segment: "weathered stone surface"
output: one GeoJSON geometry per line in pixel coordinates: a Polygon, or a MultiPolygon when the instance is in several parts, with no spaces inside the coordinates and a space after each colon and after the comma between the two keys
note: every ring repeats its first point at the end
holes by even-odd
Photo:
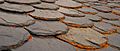
{"type": "Polygon", "coordinates": [[[84,17],[86,15],[74,9],[70,9],[64,8],[61,7],[61,9],[60,7],[58,11],[68,16],[79,17],[84,17]]]}
{"type": "Polygon", "coordinates": [[[1,11],[0,12],[0,25],[11,26],[27,26],[35,23],[34,19],[27,15],[23,14],[12,13],[8,13],[1,11]]]}
{"type": "Polygon", "coordinates": [[[73,0],[80,3],[84,3],[88,2],[88,0],[73,0]]]}
{"type": "Polygon", "coordinates": [[[61,21],[64,23],[68,25],[68,26],[77,27],[91,27],[95,24],[94,23],[85,17],[80,17],[82,18],[76,17],[71,17],[67,16],[66,15],[65,20],[61,21]]]}
{"type": "Polygon", "coordinates": [[[96,48],[100,48],[100,45],[105,43],[108,41],[102,37],[104,37],[105,36],[101,34],[90,28],[70,28],[70,29],[67,34],[63,35],[59,35],[58,38],[63,39],[61,40],[67,41],[67,42],[72,44],[73,45],[77,46],[81,48],[91,48],[89,49],[96,48]],[[92,42],[92,43],[91,44],[91,42],[92,42]],[[96,44],[97,44],[97,45],[96,46],[96,44]]]}
{"type": "Polygon", "coordinates": [[[54,38],[34,38],[29,42],[28,42],[22,46],[16,49],[13,49],[13,51],[40,51],[38,50],[43,51],[76,51],[75,47],[74,47],[71,45],[67,43],[54,38]]]}
{"type": "Polygon", "coordinates": [[[102,18],[96,15],[88,15],[84,16],[91,20],[95,22],[98,22],[102,20],[102,18]]]}
{"type": "Polygon", "coordinates": [[[53,3],[57,0],[40,0],[43,2],[53,3]]]}
{"type": "Polygon", "coordinates": [[[31,6],[25,5],[13,4],[7,3],[3,3],[5,4],[0,4],[0,9],[7,11],[17,12],[21,13],[25,13],[34,11],[34,8],[31,6]]]}
{"type": "Polygon", "coordinates": [[[78,10],[86,14],[97,14],[99,12],[95,10],[96,9],[90,8],[86,8],[85,7],[78,9],[78,10]]]}
{"type": "Polygon", "coordinates": [[[12,3],[25,4],[34,4],[42,2],[39,0],[4,0],[11,3],[12,3]]]}
{"type": "Polygon", "coordinates": [[[44,9],[55,10],[59,9],[59,6],[56,5],[51,3],[46,3],[42,2],[41,4],[34,4],[33,7],[40,9],[44,9]]]}
{"type": "Polygon", "coordinates": [[[58,21],[36,21],[36,23],[30,26],[26,27],[27,30],[31,32],[31,34],[41,36],[45,36],[56,35],[63,34],[67,33],[68,29],[68,27],[64,24],[58,21]]]}
{"type": "Polygon", "coordinates": [[[120,15],[120,8],[115,8],[112,10],[112,14],[113,13],[117,15],[120,15]]]}
{"type": "Polygon", "coordinates": [[[116,28],[110,24],[112,24],[104,23],[104,22],[97,22],[93,24],[95,25],[95,30],[103,34],[110,34],[110,33],[115,33],[116,32],[116,28]],[[96,29],[96,28],[98,28],[96,29]],[[97,29],[98,29],[98,30],[97,29]]]}
{"type": "Polygon", "coordinates": [[[111,24],[116,26],[120,27],[120,20],[111,21],[109,20],[103,20],[103,21],[111,24]]]}
{"type": "Polygon", "coordinates": [[[119,20],[120,18],[120,16],[110,13],[103,13],[101,12],[97,14],[99,16],[105,19],[110,20],[119,20]]]}
{"type": "Polygon", "coordinates": [[[26,31],[26,30],[22,28],[18,28],[10,27],[0,26],[0,49],[9,48],[14,48],[20,46],[26,42],[24,41],[27,41],[28,40],[30,35],[29,32],[26,31]]]}
{"type": "Polygon", "coordinates": [[[94,51],[120,51],[118,49],[111,47],[106,47],[108,48],[102,48],[94,51]]]}
{"type": "Polygon", "coordinates": [[[36,8],[35,12],[30,13],[28,14],[34,18],[42,20],[51,20],[49,21],[55,20],[59,20],[64,19],[64,15],[61,13],[57,11],[51,10],[37,10],[36,8]]]}
{"type": "Polygon", "coordinates": [[[106,12],[107,13],[112,11],[112,9],[108,7],[104,6],[93,6],[93,8],[97,10],[102,12],[106,12]]]}
{"type": "Polygon", "coordinates": [[[120,35],[119,34],[115,34],[117,35],[108,36],[108,43],[113,46],[120,48],[120,35]]]}
{"type": "Polygon", "coordinates": [[[74,2],[76,1],[68,0],[59,0],[54,3],[56,4],[63,7],[72,8],[78,8],[82,6],[82,4],[80,3],[74,2]]]}

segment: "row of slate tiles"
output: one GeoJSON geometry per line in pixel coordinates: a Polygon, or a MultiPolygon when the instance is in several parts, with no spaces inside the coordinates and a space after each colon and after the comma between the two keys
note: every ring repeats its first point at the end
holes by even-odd
{"type": "MultiPolygon", "coordinates": [[[[41,32],[44,32],[49,30],[45,30],[41,32]]],[[[34,28],[34,29],[37,29],[37,28],[34,28]]],[[[37,14],[36,12],[35,14],[37,14]]],[[[46,21],[47,19],[45,19],[46,21]]],[[[52,20],[54,20],[53,18],[52,20]]],[[[63,27],[65,27],[63,26],[63,27]]],[[[59,33],[59,31],[58,32],[59,33]]],[[[45,33],[43,35],[45,34],[45,33]]],[[[46,11],[47,12],[47,11],[46,11]]],[[[53,13],[54,13],[54,12],[53,13]]],[[[44,18],[43,19],[44,19],[44,18]]],[[[84,21],[83,21],[84,22],[84,21]]],[[[43,23],[44,23],[44,22],[43,23]]],[[[45,23],[46,24],[46,23],[45,23]]],[[[56,24],[56,23],[55,23],[56,24]]],[[[44,25],[44,24],[43,24],[44,25]]],[[[44,29],[44,28],[43,28],[44,29]]],[[[64,29],[64,28],[63,29],[64,29]]],[[[42,29],[41,29],[42,30],[42,29]]],[[[51,31],[50,32],[51,32],[51,31]]],[[[54,32],[53,33],[54,33],[54,32]]],[[[61,33],[61,32],[60,32],[61,33]]]]}

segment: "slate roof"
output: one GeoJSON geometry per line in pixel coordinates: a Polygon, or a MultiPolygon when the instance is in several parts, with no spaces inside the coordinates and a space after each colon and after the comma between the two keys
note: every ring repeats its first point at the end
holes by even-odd
{"type": "Polygon", "coordinates": [[[112,2],[100,2],[97,0],[0,0],[0,51],[88,51],[120,51],[120,3],[112,2]]]}

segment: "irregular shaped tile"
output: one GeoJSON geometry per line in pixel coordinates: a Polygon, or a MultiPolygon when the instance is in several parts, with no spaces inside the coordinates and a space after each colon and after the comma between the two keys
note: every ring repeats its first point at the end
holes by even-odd
{"type": "Polygon", "coordinates": [[[118,49],[111,47],[106,47],[108,48],[104,48],[96,50],[94,51],[120,51],[118,49]]]}
{"type": "Polygon", "coordinates": [[[42,2],[39,0],[6,0],[4,1],[12,3],[25,4],[36,4],[42,2]]]}
{"type": "Polygon", "coordinates": [[[115,8],[112,10],[112,14],[113,13],[117,15],[120,15],[120,8],[115,8]]]}
{"type": "Polygon", "coordinates": [[[0,25],[11,26],[16,26],[20,27],[23,26],[27,26],[35,23],[34,19],[27,15],[23,14],[12,13],[8,13],[0,11],[0,25]]]}
{"type": "Polygon", "coordinates": [[[36,19],[45,20],[49,20],[50,21],[55,20],[53,21],[64,19],[64,15],[61,13],[57,11],[51,10],[35,10],[35,12],[29,13],[29,15],[36,19]]]}
{"type": "Polygon", "coordinates": [[[101,46],[105,46],[101,44],[106,44],[107,40],[102,37],[106,37],[105,36],[90,28],[70,28],[70,29],[67,34],[63,35],[56,36],[59,38],[71,44],[81,48],[89,49],[100,48],[101,46]],[[97,44],[97,45],[96,46],[96,44],[97,44]]]}
{"type": "Polygon", "coordinates": [[[73,0],[80,3],[84,3],[88,2],[88,0],[73,0]]]}
{"type": "Polygon", "coordinates": [[[83,7],[84,8],[79,8],[78,10],[86,14],[97,14],[99,12],[97,11],[96,10],[91,8],[87,8],[83,7]]]}
{"type": "Polygon", "coordinates": [[[59,9],[59,6],[56,5],[51,3],[43,3],[43,2],[40,4],[34,4],[33,7],[40,9],[44,9],[55,10],[59,9]]]}
{"type": "Polygon", "coordinates": [[[22,5],[18,4],[20,5],[16,4],[4,3],[5,4],[0,4],[0,9],[7,11],[17,12],[21,13],[25,13],[34,11],[34,8],[31,6],[26,5],[22,5]]]}
{"type": "Polygon", "coordinates": [[[71,45],[67,43],[54,38],[34,38],[29,42],[28,42],[22,46],[16,49],[13,49],[13,51],[40,51],[38,50],[43,51],[76,51],[75,47],[74,47],[71,45]]]}
{"type": "Polygon", "coordinates": [[[29,31],[28,33],[25,29],[21,28],[17,28],[11,27],[0,26],[0,45],[1,49],[10,48],[14,48],[18,47],[22,45],[28,40],[30,36],[29,31]]]}
{"type": "Polygon", "coordinates": [[[72,8],[78,8],[82,6],[82,4],[80,3],[74,2],[76,1],[68,0],[59,0],[54,3],[56,4],[63,7],[72,8]]]}
{"type": "Polygon", "coordinates": [[[86,15],[74,9],[70,9],[64,8],[61,7],[61,9],[60,7],[58,11],[68,16],[79,17],[84,17],[86,15]]]}
{"type": "Polygon", "coordinates": [[[108,43],[113,46],[120,48],[120,35],[119,34],[115,34],[117,35],[108,36],[108,43]]]}
{"type": "Polygon", "coordinates": [[[93,8],[97,10],[102,12],[106,12],[107,13],[112,11],[112,9],[106,6],[93,6],[93,8]]]}
{"type": "Polygon", "coordinates": [[[57,0],[40,0],[43,2],[53,3],[57,0]]]}
{"type": "Polygon", "coordinates": [[[120,18],[120,16],[110,13],[103,13],[101,12],[97,14],[99,16],[103,18],[103,19],[112,20],[119,20],[120,18]]]}
{"type": "Polygon", "coordinates": [[[84,16],[86,17],[92,21],[97,22],[98,22],[102,20],[102,18],[96,15],[88,15],[84,16]]]}
{"type": "Polygon", "coordinates": [[[110,24],[112,24],[104,23],[104,22],[96,22],[94,23],[95,29],[97,31],[103,34],[111,34],[111,33],[115,33],[116,32],[116,28],[110,24]],[[96,29],[96,28],[98,28],[96,29]],[[98,30],[97,29],[98,29],[98,30]]]}
{"type": "Polygon", "coordinates": [[[67,33],[68,29],[68,27],[64,24],[58,21],[36,21],[36,23],[30,26],[26,27],[27,30],[31,32],[31,34],[38,36],[45,36],[56,35],[63,34],[67,33]]]}
{"type": "Polygon", "coordinates": [[[78,18],[80,17],[71,17],[67,16],[64,18],[66,19],[61,21],[69,26],[76,27],[91,27],[95,24],[93,22],[88,19],[84,17],[78,18]]]}
{"type": "Polygon", "coordinates": [[[111,21],[109,20],[103,20],[103,21],[111,24],[116,26],[120,27],[120,20],[111,21]]]}

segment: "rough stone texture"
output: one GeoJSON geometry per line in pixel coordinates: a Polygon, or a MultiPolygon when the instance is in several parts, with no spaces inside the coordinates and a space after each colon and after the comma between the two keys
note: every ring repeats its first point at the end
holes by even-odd
{"type": "Polygon", "coordinates": [[[34,8],[32,6],[24,5],[13,4],[7,3],[3,3],[5,4],[0,4],[0,9],[7,11],[17,12],[21,13],[25,13],[34,11],[34,8]]]}
{"type": "Polygon", "coordinates": [[[120,20],[111,21],[109,20],[103,20],[103,21],[111,24],[116,26],[120,27],[120,20]]]}
{"type": "Polygon", "coordinates": [[[99,12],[92,8],[84,8],[86,7],[78,9],[80,11],[86,14],[97,14],[99,12]]]}
{"type": "Polygon", "coordinates": [[[96,15],[87,15],[84,17],[86,17],[92,21],[97,22],[102,21],[102,18],[96,15]]]}
{"type": "Polygon", "coordinates": [[[42,20],[59,20],[64,19],[64,15],[61,13],[57,11],[51,10],[35,10],[35,12],[31,13],[28,14],[34,18],[42,20]]]}
{"type": "Polygon", "coordinates": [[[40,51],[38,50],[43,51],[76,51],[75,47],[74,47],[71,45],[67,43],[54,38],[33,38],[31,41],[26,43],[21,47],[14,50],[12,51],[40,51]]]}
{"type": "Polygon", "coordinates": [[[77,27],[91,27],[95,24],[94,23],[85,17],[79,17],[81,18],[77,17],[71,17],[67,16],[66,15],[65,20],[61,21],[64,23],[68,25],[68,26],[77,27]]]}
{"type": "Polygon", "coordinates": [[[115,33],[117,29],[113,26],[110,24],[102,22],[96,22],[95,24],[94,22],[95,28],[98,28],[94,30],[96,30],[101,33],[104,34],[106,34],[115,33]],[[97,30],[98,29],[100,30],[97,30]]]}
{"type": "Polygon", "coordinates": [[[8,13],[1,11],[0,12],[0,22],[1,20],[0,25],[11,26],[27,26],[35,23],[34,19],[27,15],[23,14],[19,14],[15,13],[17,14],[13,13],[8,13]]]}
{"type": "Polygon", "coordinates": [[[120,15],[120,8],[115,8],[112,10],[112,14],[113,13],[117,15],[120,15]]]}
{"type": "Polygon", "coordinates": [[[39,35],[43,36],[47,36],[56,35],[63,34],[67,33],[68,29],[68,27],[64,24],[60,22],[56,21],[37,21],[36,23],[30,26],[26,27],[27,30],[31,32],[31,34],[41,36],[39,35]]]}
{"type": "Polygon", "coordinates": [[[93,8],[97,10],[102,12],[106,12],[107,13],[112,11],[112,9],[108,7],[104,6],[93,6],[93,8]]]}
{"type": "Polygon", "coordinates": [[[34,4],[42,2],[39,0],[4,0],[11,3],[12,3],[25,4],[34,4]]]}
{"type": "Polygon", "coordinates": [[[59,9],[59,6],[56,5],[51,3],[46,3],[42,2],[41,4],[34,4],[33,7],[40,9],[45,9],[48,10],[46,9],[51,10],[55,10],[59,9]]]}
{"type": "MultiPolygon", "coordinates": [[[[57,37],[64,40],[65,41],[69,42],[69,43],[72,43],[74,45],[77,44],[82,46],[78,46],[82,48],[86,48],[87,47],[87,48],[100,48],[100,45],[103,44],[107,42],[107,40],[102,37],[105,37],[104,35],[101,34],[92,29],[89,28],[70,28],[69,32],[66,34],[65,35],[61,35],[57,37]],[[80,38],[81,37],[81,38],[80,38]],[[92,42],[92,43],[91,43],[92,42]],[[74,44],[73,43],[74,43],[74,44]],[[97,45],[96,45],[97,44],[97,45]],[[99,45],[99,46],[98,46],[99,45]]],[[[77,45],[76,46],[77,46],[77,45]]]]}
{"type": "Polygon", "coordinates": [[[76,1],[68,0],[59,0],[54,3],[56,4],[63,7],[72,8],[78,8],[82,6],[82,4],[80,3],[74,2],[76,1]]]}
{"type": "Polygon", "coordinates": [[[5,48],[14,48],[14,47],[21,46],[23,43],[25,43],[26,40],[28,40],[29,37],[30,35],[29,32],[26,31],[25,29],[22,28],[6,27],[5,26],[0,26],[0,46],[1,48],[0,49],[5,49],[5,48]],[[14,46],[14,47],[13,46],[14,46]]]}
{"type": "Polygon", "coordinates": [[[86,15],[74,9],[70,9],[64,8],[61,7],[58,11],[68,16],[79,17],[84,17],[86,15]]]}
{"type": "Polygon", "coordinates": [[[105,19],[110,20],[119,20],[120,18],[120,16],[110,13],[103,13],[101,12],[97,14],[99,16],[105,19]]]}

